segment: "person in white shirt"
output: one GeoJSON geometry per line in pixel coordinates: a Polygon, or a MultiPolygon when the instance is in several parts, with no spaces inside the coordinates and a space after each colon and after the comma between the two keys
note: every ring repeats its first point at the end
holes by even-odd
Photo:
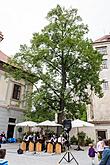
{"type": "Polygon", "coordinates": [[[101,137],[98,137],[99,142],[98,140],[97,145],[97,147],[96,145],[98,155],[98,159],[101,160],[103,151],[104,149],[104,142],[101,137]]]}
{"type": "Polygon", "coordinates": [[[66,140],[61,134],[59,138],[58,137],[58,142],[62,144],[62,146],[65,142],[66,140]]]}
{"type": "Polygon", "coordinates": [[[50,140],[54,145],[57,141],[57,139],[55,135],[53,135],[50,140]]]}

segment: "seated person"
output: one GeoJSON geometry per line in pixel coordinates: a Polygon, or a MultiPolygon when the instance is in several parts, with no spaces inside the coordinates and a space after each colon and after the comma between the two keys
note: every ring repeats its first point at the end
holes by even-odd
{"type": "Polygon", "coordinates": [[[29,136],[26,134],[28,133],[26,133],[23,138],[23,140],[26,144],[26,150],[30,149],[29,148],[29,136]]]}
{"type": "Polygon", "coordinates": [[[64,144],[66,141],[66,140],[61,134],[59,138],[58,137],[58,142],[62,144],[63,146],[64,144]]]}
{"type": "Polygon", "coordinates": [[[23,137],[23,141],[29,141],[28,135],[26,133],[23,137]]]}
{"type": "Polygon", "coordinates": [[[45,150],[46,147],[45,142],[45,137],[46,136],[42,135],[42,150],[45,150]]]}
{"type": "Polygon", "coordinates": [[[0,143],[2,143],[2,136],[0,134],[0,143]]]}
{"type": "Polygon", "coordinates": [[[62,144],[61,145],[61,147],[62,149],[60,150],[65,151],[65,146],[67,141],[61,134],[60,137],[58,139],[58,143],[62,144]]]}
{"type": "Polygon", "coordinates": [[[2,143],[6,143],[6,138],[4,137],[2,137],[2,143]]]}
{"type": "Polygon", "coordinates": [[[6,139],[5,132],[3,131],[0,136],[2,137],[2,143],[6,143],[6,139]]]}
{"type": "Polygon", "coordinates": [[[53,146],[53,150],[55,150],[55,144],[57,143],[57,139],[55,135],[53,135],[50,140],[52,142],[53,146]]]}
{"type": "Polygon", "coordinates": [[[31,134],[29,136],[28,135],[29,141],[33,141],[33,135],[31,134]]]}
{"type": "Polygon", "coordinates": [[[32,141],[35,142],[36,142],[36,135],[37,134],[33,133],[33,137],[32,141]]]}

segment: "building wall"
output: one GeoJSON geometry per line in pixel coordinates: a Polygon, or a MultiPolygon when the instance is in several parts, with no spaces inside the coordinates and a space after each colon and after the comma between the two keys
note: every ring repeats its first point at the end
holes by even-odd
{"type": "MultiPolygon", "coordinates": [[[[8,126],[11,125],[15,126],[17,122],[20,122],[24,120],[23,110],[27,108],[26,100],[25,102],[24,100],[24,96],[25,96],[27,91],[32,91],[32,86],[23,80],[17,81],[12,78],[6,78],[5,73],[3,70],[0,70],[0,132],[3,131],[5,131],[6,135],[7,135],[8,126]],[[20,99],[21,100],[13,99],[12,97],[14,86],[14,84],[17,84],[21,86],[20,99]],[[10,118],[13,119],[15,119],[15,122],[9,122],[10,118]]],[[[13,135],[14,137],[16,134],[14,131],[13,135]]],[[[15,128],[14,126],[14,130],[15,130],[15,128]]]]}
{"type": "Polygon", "coordinates": [[[88,106],[87,117],[89,122],[90,121],[92,122],[96,125],[94,126],[96,127],[92,128],[93,132],[92,130],[93,135],[92,133],[91,135],[91,128],[89,132],[91,137],[93,137],[97,142],[97,136],[98,136],[97,132],[100,131],[105,131],[106,137],[106,138],[110,138],[110,41],[108,41],[106,42],[105,40],[100,42],[95,42],[94,45],[93,45],[95,49],[100,49],[100,47],[105,47],[106,45],[107,53],[105,54],[102,53],[103,59],[106,59],[107,68],[103,68],[103,64],[100,74],[100,79],[103,80],[107,81],[107,83],[106,85],[102,84],[102,88],[104,96],[102,97],[104,98],[99,98],[93,94],[92,95],[92,104],[88,106]],[[91,113],[92,111],[93,115],[91,113]]]}
{"type": "MultiPolygon", "coordinates": [[[[97,125],[93,126],[95,127],[84,127],[78,128],[79,132],[83,132],[82,131],[86,133],[86,137],[87,136],[93,140],[94,140],[94,143],[95,145],[98,139],[97,138],[98,134],[97,136],[97,131],[105,131],[106,133],[106,138],[109,139],[110,139],[110,125],[106,124],[99,124],[97,125]]],[[[77,128],[72,128],[70,132],[70,138],[74,135],[76,138],[77,136],[77,128]]]]}
{"type": "Polygon", "coordinates": [[[0,131],[5,131],[5,132],[7,136],[7,132],[8,124],[14,125],[18,122],[22,121],[23,119],[23,112],[21,111],[16,110],[12,109],[14,110],[10,109],[5,108],[7,107],[1,107],[0,105],[0,131]],[[13,123],[9,122],[9,118],[15,118],[16,119],[16,123],[13,123]]]}
{"type": "Polygon", "coordinates": [[[94,120],[97,121],[109,121],[110,119],[110,100],[109,102],[110,95],[110,91],[109,93],[110,89],[110,42],[105,42],[103,43],[98,43],[94,44],[94,46],[95,48],[105,46],[107,46],[107,54],[105,55],[103,55],[103,59],[107,59],[107,69],[102,69],[100,73],[100,77],[102,81],[103,80],[108,81],[108,89],[104,89],[102,84],[102,87],[104,95],[103,98],[99,98],[101,99],[97,98],[94,94],[93,100],[94,114],[94,120]]]}

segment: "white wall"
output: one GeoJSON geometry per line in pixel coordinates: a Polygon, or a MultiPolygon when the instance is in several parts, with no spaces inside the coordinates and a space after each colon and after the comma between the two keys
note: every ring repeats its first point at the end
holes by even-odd
{"type": "MultiPolygon", "coordinates": [[[[25,89],[26,82],[22,79],[19,81],[17,81],[12,78],[6,78],[5,76],[5,72],[1,70],[0,71],[0,131],[3,130],[7,135],[7,132],[8,124],[12,124],[14,125],[19,122],[23,121],[24,115],[23,116],[23,111],[26,107],[26,103],[25,105],[23,101],[24,95],[26,92],[26,87],[25,89]],[[21,87],[21,95],[20,100],[16,100],[12,99],[13,88],[15,83],[19,84],[21,87]],[[9,118],[14,118],[16,119],[16,123],[7,123],[9,122],[9,118]]],[[[32,89],[32,86],[28,85],[27,88],[31,93],[32,89]]],[[[15,132],[14,135],[16,135],[15,132]]]]}
{"type": "Polygon", "coordinates": [[[11,110],[9,110],[5,108],[1,107],[0,108],[0,132],[1,130],[5,131],[6,135],[7,133],[8,124],[13,124],[14,125],[18,122],[20,122],[23,118],[23,112],[21,111],[17,111],[9,109],[11,110]],[[15,118],[16,119],[16,123],[9,123],[9,118],[15,118]]]}

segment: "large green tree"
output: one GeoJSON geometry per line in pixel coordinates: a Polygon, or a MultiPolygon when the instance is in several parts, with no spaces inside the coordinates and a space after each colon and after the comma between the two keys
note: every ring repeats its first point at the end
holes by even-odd
{"type": "Polygon", "coordinates": [[[43,28],[40,33],[34,33],[32,38],[30,42],[30,46],[25,45],[21,45],[19,53],[17,53],[11,61],[17,68],[10,72],[13,76],[13,77],[18,79],[22,77],[26,79],[31,82],[34,86],[34,91],[31,96],[32,96],[32,100],[35,107],[35,111],[30,113],[28,111],[27,116],[30,115],[38,117],[39,115],[38,120],[40,120],[40,116],[46,116],[43,118],[52,118],[55,111],[59,113],[59,122],[62,122],[65,116],[70,117],[80,117],[85,115],[86,105],[90,103],[90,95],[92,90],[96,95],[100,97],[102,96],[101,85],[101,81],[99,80],[100,66],[102,62],[102,57],[97,51],[93,49],[92,41],[87,38],[88,29],[87,25],[84,25],[81,18],[77,13],[77,9],[70,8],[68,10],[57,5],[56,8],[52,9],[47,15],[48,25],[43,28]],[[21,71],[24,70],[25,72],[21,71]]]}

